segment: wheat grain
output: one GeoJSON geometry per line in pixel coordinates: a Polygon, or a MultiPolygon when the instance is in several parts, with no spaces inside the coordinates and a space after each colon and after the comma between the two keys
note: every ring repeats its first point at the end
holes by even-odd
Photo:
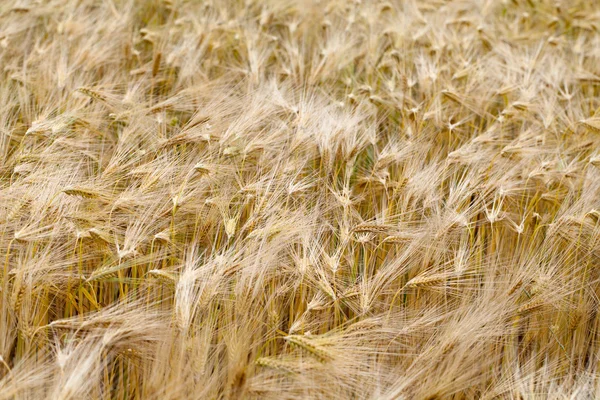
{"type": "Polygon", "coordinates": [[[0,399],[253,399],[600,398],[600,377],[593,356],[600,351],[598,317],[600,232],[599,39],[600,2],[580,0],[500,1],[456,0],[385,1],[75,0],[35,1],[7,0],[0,5],[0,399]]]}

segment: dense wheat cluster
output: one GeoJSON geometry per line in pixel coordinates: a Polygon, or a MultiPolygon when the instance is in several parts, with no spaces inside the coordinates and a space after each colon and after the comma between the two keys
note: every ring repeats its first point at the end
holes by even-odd
{"type": "Polygon", "coordinates": [[[392,1],[302,0],[9,0],[0,2],[0,399],[471,399],[598,398],[600,394],[600,32],[600,2],[585,0],[396,0],[392,1]]]}

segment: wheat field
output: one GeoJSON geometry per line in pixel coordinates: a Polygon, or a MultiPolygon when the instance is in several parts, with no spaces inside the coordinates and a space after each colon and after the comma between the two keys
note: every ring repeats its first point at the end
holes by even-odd
{"type": "Polygon", "coordinates": [[[600,95],[600,2],[585,0],[293,0],[2,0],[0,12],[0,400],[36,399],[587,399],[600,398],[600,95]]]}

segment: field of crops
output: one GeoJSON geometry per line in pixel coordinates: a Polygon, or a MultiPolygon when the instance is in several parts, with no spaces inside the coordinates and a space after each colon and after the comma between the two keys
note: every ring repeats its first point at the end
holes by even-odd
{"type": "Polygon", "coordinates": [[[600,2],[585,0],[0,0],[0,400],[135,399],[587,399],[600,398],[600,96],[600,2]]]}

